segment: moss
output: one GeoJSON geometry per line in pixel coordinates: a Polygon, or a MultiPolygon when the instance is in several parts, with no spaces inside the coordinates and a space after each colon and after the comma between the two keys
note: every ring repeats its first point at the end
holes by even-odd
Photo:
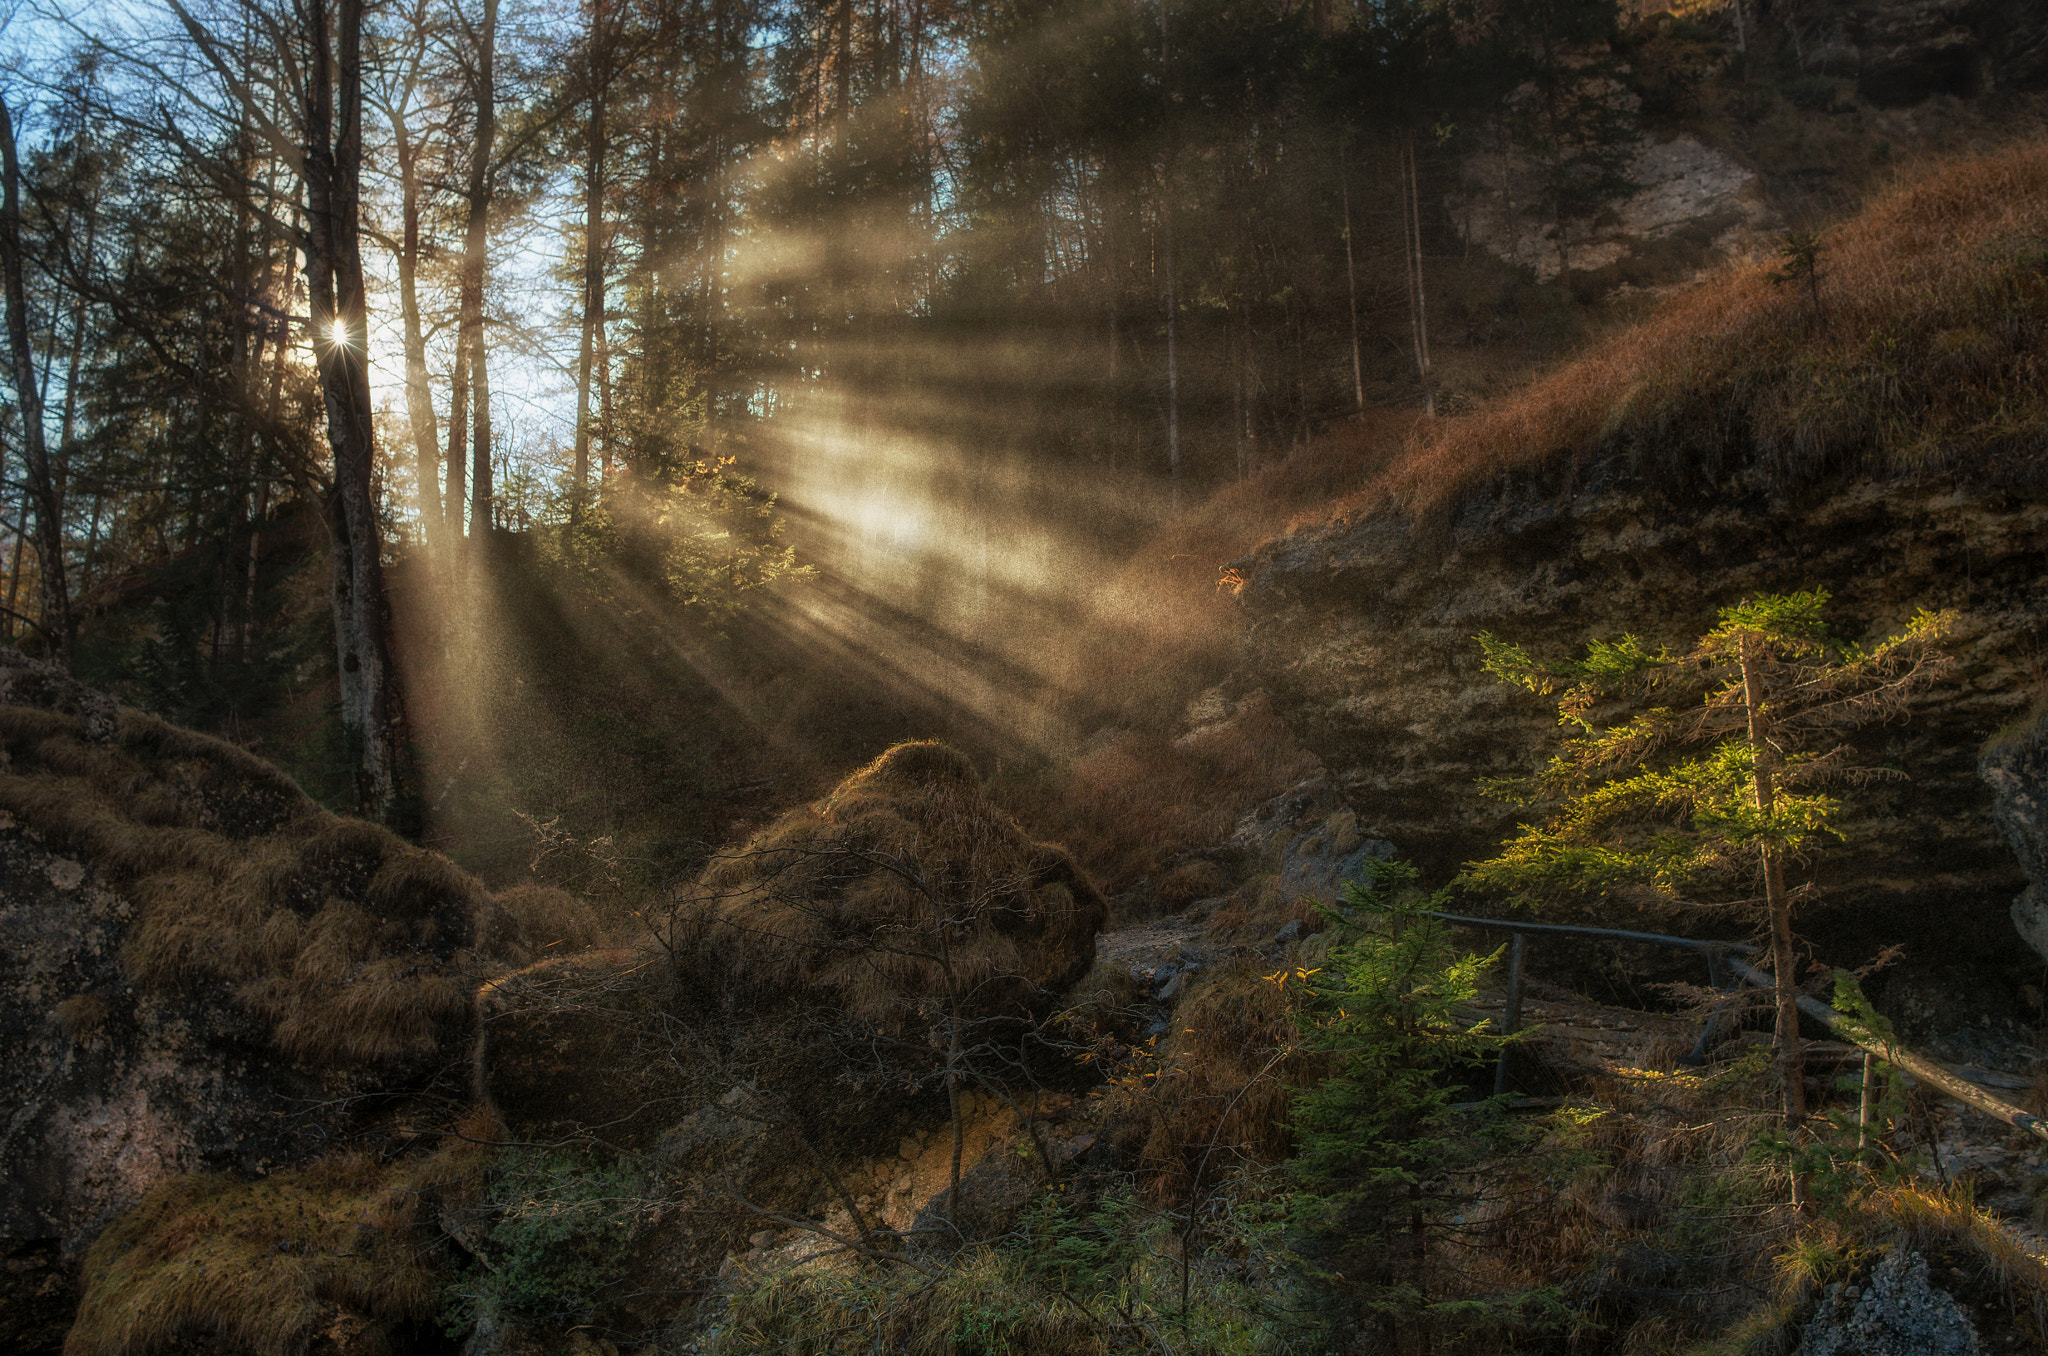
{"type": "Polygon", "coordinates": [[[377,1351],[377,1337],[403,1322],[431,1319],[442,1282],[439,1260],[417,1231],[438,1194],[459,1189],[472,1169],[473,1151],[459,1147],[385,1167],[363,1154],[343,1153],[248,1183],[211,1175],[181,1176],[159,1183],[138,1206],[103,1232],[82,1261],[82,1302],[65,1346],[66,1356],[146,1356],[198,1346],[273,1356],[302,1352],[339,1322],[361,1329],[352,1350],[377,1351]]]}
{"type": "Polygon", "coordinates": [[[268,1022],[275,1045],[297,1058],[334,1065],[429,1055],[470,1023],[469,994],[490,956],[509,953],[510,938],[492,933],[492,906],[482,886],[438,855],[411,846],[378,825],[334,816],[313,803],[284,775],[241,749],[105,703],[105,730],[88,730],[71,708],[101,705],[41,673],[0,664],[12,695],[39,695],[53,705],[0,704],[0,810],[88,863],[140,907],[123,943],[122,963],[128,979],[145,990],[171,993],[211,979],[268,1022]]]}
{"type": "Polygon", "coordinates": [[[767,1003],[807,991],[868,1022],[895,1023],[928,998],[954,998],[977,1014],[1038,1009],[1087,970],[1106,911],[1105,900],[1062,849],[1033,841],[981,794],[966,758],[942,744],[917,742],[896,746],[846,780],[823,800],[784,815],[737,852],[722,855],[701,878],[696,894],[703,952],[728,979],[767,1003]]]}

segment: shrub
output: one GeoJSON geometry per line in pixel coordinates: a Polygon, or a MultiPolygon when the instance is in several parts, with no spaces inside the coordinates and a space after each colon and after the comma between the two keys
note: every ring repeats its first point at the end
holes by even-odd
{"type": "Polygon", "coordinates": [[[1490,1294],[1463,1272],[1479,1230],[1464,1227],[1482,1198],[1468,1175],[1527,1137],[1492,1105],[1470,1113],[1452,1109],[1482,1059],[1501,1045],[1499,1033],[1462,1015],[1494,957],[1461,953],[1451,942],[1449,927],[1429,914],[1438,901],[1411,889],[1415,872],[1403,863],[1382,863],[1366,881],[1346,886],[1346,902],[1371,914],[1365,929],[1331,947],[1324,965],[1311,974],[1313,1003],[1302,1015],[1304,1041],[1328,1060],[1329,1076],[1299,1093],[1292,1118],[1303,1146],[1291,1169],[1304,1190],[1294,1204],[1302,1251],[1341,1304],[1376,1328],[1387,1350],[1400,1350],[1409,1337],[1482,1329],[1520,1328],[1541,1317],[1550,1297],[1517,1287],[1490,1294]]]}
{"type": "Polygon", "coordinates": [[[610,1289],[622,1283],[633,1241],[659,1213],[659,1203],[650,1198],[638,1161],[630,1156],[610,1160],[571,1151],[513,1148],[496,1157],[474,1209],[488,1213],[486,1222],[471,1243],[474,1258],[441,1294],[441,1321],[452,1336],[478,1328],[496,1329],[504,1320],[574,1322],[602,1303],[610,1289]]]}

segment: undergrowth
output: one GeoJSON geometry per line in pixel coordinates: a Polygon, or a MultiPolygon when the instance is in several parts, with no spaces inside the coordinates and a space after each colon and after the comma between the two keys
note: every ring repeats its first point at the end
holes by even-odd
{"type": "Polygon", "coordinates": [[[1134,1186],[1125,1182],[1083,1201],[1053,1190],[1031,1207],[1010,1236],[929,1277],[909,1269],[820,1266],[749,1277],[732,1300],[721,1334],[721,1350],[819,1355],[887,1350],[922,1356],[1084,1356],[1201,1351],[1223,1356],[1258,1356],[1321,1350],[1303,1326],[1270,1199],[1242,1190],[1213,1212],[1212,1247],[1196,1258],[1181,1250],[1175,1221],[1140,1207],[1134,1186]]]}
{"type": "Polygon", "coordinates": [[[642,1165],[631,1156],[607,1161],[582,1152],[514,1147],[497,1154],[469,1208],[482,1222],[468,1240],[472,1250],[439,1297],[439,1318],[451,1336],[513,1322],[571,1324],[599,1304],[622,1283],[633,1241],[659,1212],[659,1204],[650,1198],[642,1165]]]}

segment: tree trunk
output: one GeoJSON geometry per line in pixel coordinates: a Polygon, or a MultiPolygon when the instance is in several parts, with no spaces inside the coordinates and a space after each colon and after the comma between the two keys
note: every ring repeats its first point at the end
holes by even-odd
{"type": "Polygon", "coordinates": [[[1365,412],[1362,377],[1362,356],[1358,317],[1357,286],[1354,253],[1353,227],[1348,188],[1348,170],[1340,161],[1340,182],[1343,206],[1343,232],[1345,248],[1348,294],[1348,310],[1356,412],[1362,416],[1365,412]]]}
{"type": "Polygon", "coordinates": [[[494,514],[494,490],[491,455],[492,441],[489,395],[487,346],[480,339],[472,348],[472,475],[470,532],[472,554],[480,554],[487,548],[494,514]]]}
{"type": "MultiPolygon", "coordinates": [[[[1790,902],[1785,883],[1781,855],[1767,847],[1761,853],[1770,926],[1777,1019],[1776,1037],[1785,1090],[1785,1121],[1788,1132],[1798,1135],[1806,1119],[1801,1045],[1790,902]]],[[[1761,658],[1753,640],[1744,639],[1741,653],[1748,723],[1748,741],[1752,750],[1756,804],[1767,815],[1774,806],[1774,753],[1768,737],[1761,658]]],[[[1804,1175],[1793,1173],[1793,1203],[1805,1204],[1804,1175]]]]}
{"type": "MultiPolygon", "coordinates": [[[[75,440],[77,401],[81,373],[88,307],[86,299],[82,294],[74,303],[71,340],[67,356],[66,377],[59,431],[59,460],[68,464],[75,440]]],[[[87,216],[82,265],[89,273],[96,257],[98,214],[94,211],[87,216]]],[[[89,589],[90,549],[81,567],[80,590],[89,589]]]]}
{"type": "Polygon", "coordinates": [[[851,0],[839,0],[836,22],[837,46],[835,65],[836,88],[834,114],[839,147],[844,151],[851,100],[853,10],[851,0]]]}
{"type": "Polygon", "coordinates": [[[577,413],[569,513],[572,525],[580,519],[585,502],[589,477],[593,419],[591,401],[598,335],[605,323],[605,284],[602,198],[607,144],[605,83],[610,52],[604,38],[604,0],[594,0],[587,77],[590,83],[584,183],[585,213],[584,272],[584,302],[577,368],[577,413]]]}
{"type": "Polygon", "coordinates": [[[437,418],[431,395],[418,294],[418,271],[421,255],[421,184],[418,168],[419,149],[399,108],[391,116],[401,191],[402,234],[397,264],[404,351],[406,408],[413,440],[418,488],[418,509],[423,530],[431,542],[439,540],[444,520],[440,489],[437,418]]]}
{"type": "Polygon", "coordinates": [[[41,625],[53,657],[68,670],[72,665],[74,628],[66,582],[61,492],[45,443],[41,387],[36,374],[30,337],[20,230],[19,168],[11,111],[0,98],[0,175],[4,175],[4,186],[0,186],[0,275],[4,275],[5,307],[11,372],[23,425],[26,496],[34,499],[41,589],[41,625]]]}
{"type": "MultiPolygon", "coordinates": [[[[1167,446],[1172,510],[1177,515],[1180,507],[1181,489],[1180,448],[1178,434],[1178,409],[1177,292],[1174,217],[1172,201],[1173,164],[1172,141],[1170,136],[1162,180],[1161,213],[1163,224],[1166,283],[1167,395],[1167,446]]],[[[1164,82],[1170,92],[1172,66],[1167,6],[1162,5],[1160,17],[1164,82]]],[[[1168,117],[1173,116],[1169,93],[1168,117]]]]}
{"type": "Polygon", "coordinates": [[[332,550],[331,598],[337,643],[342,727],[355,759],[358,802],[364,812],[403,833],[417,833],[419,809],[406,715],[390,641],[391,620],[380,560],[381,542],[372,483],[374,446],[367,362],[367,313],[360,245],[361,39],[364,0],[334,0],[331,28],[328,0],[312,0],[307,9],[312,42],[306,117],[307,272],[315,338],[314,348],[334,466],[333,484],[323,507],[332,550]]]}
{"type": "Polygon", "coordinates": [[[468,426],[470,349],[474,330],[468,322],[471,300],[465,267],[458,303],[457,341],[451,365],[449,420],[445,458],[446,492],[443,506],[446,538],[452,570],[459,570],[467,488],[468,426]]]}
{"type": "Polygon", "coordinates": [[[1412,136],[1406,141],[1402,171],[1403,193],[1404,237],[1407,243],[1409,292],[1415,361],[1422,390],[1424,414],[1433,416],[1435,412],[1427,329],[1427,307],[1423,273],[1422,242],[1419,212],[1419,187],[1412,136]]]}
{"type": "MultiPolygon", "coordinates": [[[[275,321],[276,335],[266,406],[266,424],[274,430],[281,417],[285,373],[293,346],[290,339],[289,300],[292,295],[296,250],[287,247],[282,253],[277,291],[279,319],[275,321]]],[[[267,517],[270,485],[267,476],[259,481],[248,547],[243,646],[245,652],[252,642],[259,590],[262,527],[267,517]]]]}
{"type": "MultiPolygon", "coordinates": [[[[476,377],[484,369],[483,302],[487,264],[487,227],[493,187],[491,168],[496,129],[494,63],[498,0],[485,0],[472,73],[477,120],[466,181],[467,212],[458,304],[458,338],[451,398],[450,430],[447,455],[449,487],[447,514],[455,535],[460,534],[462,517],[462,461],[478,445],[486,449],[483,468],[487,476],[489,439],[487,397],[476,377]]],[[[479,522],[489,524],[488,485],[479,481],[471,485],[472,504],[469,517],[473,537],[479,522]]]]}

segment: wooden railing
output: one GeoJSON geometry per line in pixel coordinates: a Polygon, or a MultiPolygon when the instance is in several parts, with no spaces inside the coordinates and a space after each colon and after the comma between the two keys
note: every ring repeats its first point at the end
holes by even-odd
{"type": "MultiPolygon", "coordinates": [[[[1772,977],[1739,957],[1755,954],[1756,947],[1742,943],[1687,938],[1615,929],[1485,918],[1434,912],[1430,916],[1455,925],[1510,933],[1509,985],[1503,1016],[1503,1034],[1513,1034],[1520,1026],[1525,934],[1556,934],[1647,944],[1705,952],[1715,987],[1723,987],[1722,966],[1730,967],[1742,981],[1766,989],[1775,988],[1772,977]]],[[[1995,1096],[1948,1069],[1867,1032],[1844,1015],[1816,998],[1800,995],[1798,1009],[1827,1026],[1833,1033],[1916,1079],[1993,1118],[2048,1140],[2048,1122],[1995,1096]]],[[[1504,1048],[1496,1068],[1495,1095],[1507,1092],[1510,1048],[1504,1048]]],[[[1694,1060],[1703,1057],[1716,1023],[1711,1017],[1693,1053],[1694,1060]]],[[[1865,1096],[1867,1104],[1870,1082],[1866,1071],[1865,1096]]]]}

